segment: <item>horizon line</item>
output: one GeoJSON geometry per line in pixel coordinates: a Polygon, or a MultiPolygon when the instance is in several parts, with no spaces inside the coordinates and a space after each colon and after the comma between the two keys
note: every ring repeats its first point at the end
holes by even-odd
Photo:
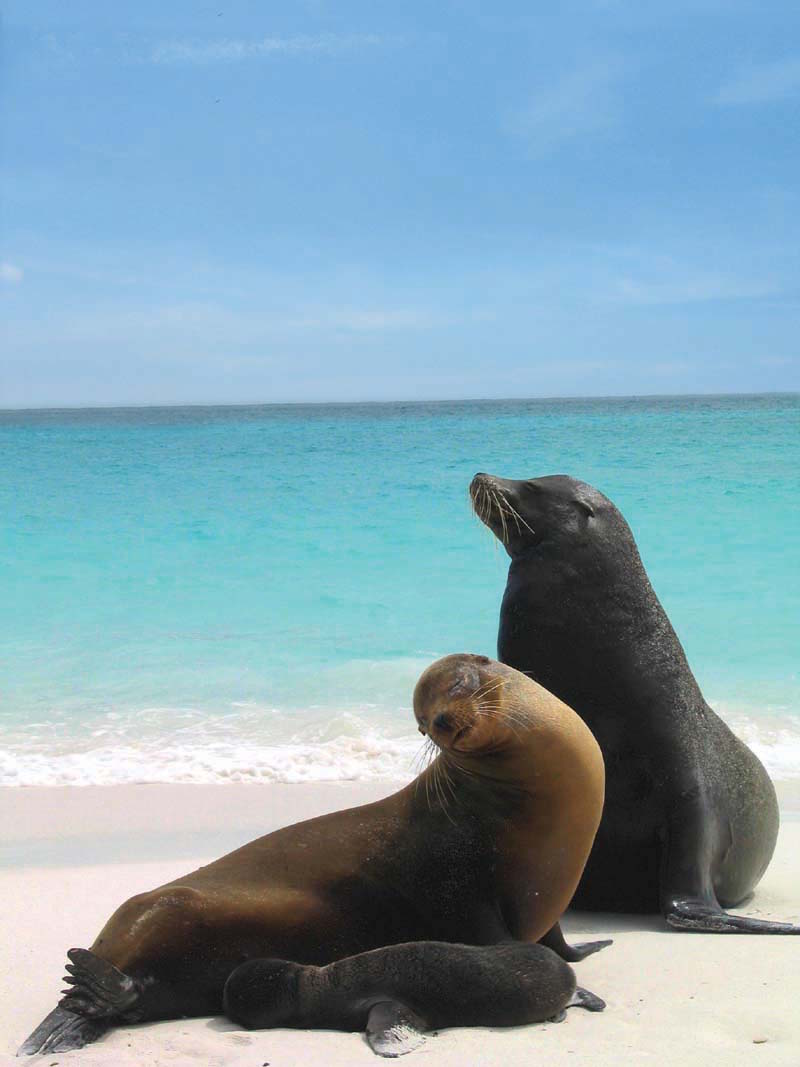
{"type": "Polygon", "coordinates": [[[338,400],[234,401],[216,403],[211,401],[155,403],[111,403],[0,407],[0,414],[15,413],[101,411],[147,411],[185,409],[207,410],[212,409],[281,408],[292,407],[418,406],[429,405],[513,403],[602,400],[654,400],[743,398],[800,396],[800,390],[770,390],[761,392],[698,392],[676,393],[610,394],[573,394],[518,397],[472,397],[382,400],[373,399],[359,400],[338,400]]]}

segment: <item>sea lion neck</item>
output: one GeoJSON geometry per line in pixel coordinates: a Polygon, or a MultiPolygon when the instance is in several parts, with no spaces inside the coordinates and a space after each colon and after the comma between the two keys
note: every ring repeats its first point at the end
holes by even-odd
{"type": "Polygon", "coordinates": [[[682,701],[676,699],[675,679],[680,676],[683,689],[691,688],[695,698],[701,699],[682,646],[649,581],[635,545],[619,559],[612,555],[592,569],[558,554],[533,556],[511,562],[502,608],[498,640],[498,657],[526,673],[585,717],[594,730],[603,725],[585,709],[596,704],[622,709],[613,713],[636,717],[649,707],[664,705],[665,713],[671,716],[682,701]]]}
{"type": "MultiPolygon", "coordinates": [[[[574,757],[568,755],[574,744],[573,730],[566,728],[558,713],[542,717],[534,723],[515,726],[514,733],[491,748],[465,752],[442,751],[420,778],[423,789],[415,788],[425,804],[436,801],[446,808],[452,803],[484,813],[489,806],[505,816],[511,807],[518,809],[530,803],[557,802],[564,792],[565,784],[563,765],[566,760],[574,761],[574,757]]],[[[579,720],[571,720],[572,728],[587,730],[579,720]]],[[[589,776],[596,773],[595,761],[590,760],[589,776]]],[[[587,749],[594,754],[595,747],[592,741],[587,749]]],[[[582,777],[581,770],[576,768],[577,778],[582,777]]]]}

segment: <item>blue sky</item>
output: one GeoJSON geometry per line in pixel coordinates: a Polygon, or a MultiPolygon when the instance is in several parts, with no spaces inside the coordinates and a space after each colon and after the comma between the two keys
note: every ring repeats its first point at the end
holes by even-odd
{"type": "Polygon", "coordinates": [[[392,399],[800,390],[800,8],[796,3],[699,0],[537,3],[223,2],[123,4],[5,0],[2,47],[2,197],[0,406],[392,399]]]}

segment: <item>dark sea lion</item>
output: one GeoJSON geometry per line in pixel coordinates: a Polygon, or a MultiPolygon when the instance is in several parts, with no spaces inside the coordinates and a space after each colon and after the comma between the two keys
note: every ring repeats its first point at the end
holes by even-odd
{"type": "Polygon", "coordinates": [[[436,662],[422,674],[414,693],[417,724],[440,752],[428,768],[405,788],[381,801],[325,815],[273,832],[173,882],[129,899],[109,919],[89,951],[71,950],[68,981],[73,988],[21,1047],[20,1053],[65,1051],[93,1040],[114,1023],[220,1013],[224,983],[234,968],[251,958],[276,957],[316,966],[385,945],[426,939],[487,945],[510,939],[534,942],[548,934],[550,945],[577,959],[609,942],[598,942],[568,950],[557,924],[578,883],[601,816],[604,775],[601,753],[589,730],[569,708],[522,674],[484,657],[457,654],[436,662]]]}
{"type": "Polygon", "coordinates": [[[573,904],[579,908],[663,913],[671,927],[711,932],[800,934],[800,927],[728,914],[722,909],[737,905],[749,895],[769,864],[777,837],[779,815],[774,787],[763,765],[706,704],[676,635],[649,582],[630,529],[613,503],[591,486],[562,475],[517,482],[478,473],[469,488],[476,512],[507,548],[511,562],[501,610],[498,644],[499,659],[528,674],[575,709],[597,737],[607,766],[607,791],[603,819],[573,904]]]}
{"type": "Polygon", "coordinates": [[[223,998],[225,1012],[232,1020],[249,1029],[277,1027],[366,1031],[367,1041],[377,1054],[393,1057],[409,1052],[424,1042],[422,1032],[458,1026],[511,1026],[562,1020],[566,1006],[581,1006],[599,1012],[606,1006],[600,998],[577,986],[571,966],[542,945],[513,942],[478,947],[438,942],[419,942],[389,946],[338,961],[321,968],[272,959],[250,961],[237,968],[226,982],[223,998]]]}

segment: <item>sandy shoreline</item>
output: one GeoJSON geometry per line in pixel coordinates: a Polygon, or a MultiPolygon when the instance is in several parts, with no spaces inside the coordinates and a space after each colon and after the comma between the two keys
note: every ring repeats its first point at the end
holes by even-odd
{"type": "MultiPolygon", "coordinates": [[[[339,783],[292,786],[139,786],[0,790],[0,879],[3,906],[0,910],[0,1058],[10,1063],[19,1043],[56,1002],[68,946],[89,944],[106,918],[125,897],[173,878],[277,826],[382,796],[398,787],[390,783],[339,783]]],[[[576,966],[579,982],[605,998],[609,1007],[601,1016],[571,1009],[565,1023],[503,1030],[467,1029],[444,1031],[404,1061],[459,1065],[483,1063],[618,1064],[624,1057],[631,1063],[740,1065],[797,1063],[800,1040],[800,938],[682,934],[668,931],[657,918],[570,914],[564,924],[571,937],[613,936],[614,946],[576,966]]],[[[240,1032],[223,1019],[193,1019],[114,1030],[98,1044],[71,1054],[54,1054],[34,1062],[52,1064],[188,1064],[286,1067],[306,1059],[335,1065],[379,1063],[359,1035],[298,1031],[240,1032]]],[[[800,922],[800,823],[795,812],[787,812],[774,860],[746,913],[800,922]]]]}

